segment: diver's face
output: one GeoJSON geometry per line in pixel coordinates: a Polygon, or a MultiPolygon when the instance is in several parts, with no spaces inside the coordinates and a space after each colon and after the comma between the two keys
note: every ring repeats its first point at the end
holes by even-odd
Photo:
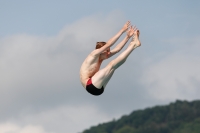
{"type": "Polygon", "coordinates": [[[102,53],[104,53],[109,54],[110,52],[110,48],[106,50],[102,53]]]}
{"type": "Polygon", "coordinates": [[[106,50],[101,54],[101,58],[103,59],[107,59],[110,53],[110,48],[106,50]]]}

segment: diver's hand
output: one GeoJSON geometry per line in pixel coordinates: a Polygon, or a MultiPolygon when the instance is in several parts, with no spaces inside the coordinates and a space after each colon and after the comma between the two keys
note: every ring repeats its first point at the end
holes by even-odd
{"type": "Polygon", "coordinates": [[[123,33],[129,29],[131,23],[129,22],[131,21],[127,21],[124,25],[122,29],[122,31],[123,33]]]}

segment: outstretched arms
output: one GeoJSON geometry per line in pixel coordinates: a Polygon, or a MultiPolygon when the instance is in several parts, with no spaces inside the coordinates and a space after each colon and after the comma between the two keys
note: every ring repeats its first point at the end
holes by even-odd
{"type": "Polygon", "coordinates": [[[110,39],[108,40],[106,44],[110,46],[112,46],[119,38],[123,33],[127,31],[130,26],[131,22],[130,24],[130,21],[126,22],[126,23],[120,31],[114,36],[110,39]]]}
{"type": "Polygon", "coordinates": [[[134,27],[131,26],[129,30],[128,29],[127,34],[125,38],[112,50],[111,50],[108,58],[119,52],[125,45],[128,41],[133,35],[134,33],[137,29],[134,25],[134,27]]]}
{"type": "Polygon", "coordinates": [[[99,49],[98,49],[94,51],[96,55],[97,54],[100,54],[104,51],[112,46],[119,38],[125,31],[127,31],[130,26],[130,21],[129,21],[127,22],[126,22],[122,28],[117,34],[107,41],[105,45],[99,49]]]}

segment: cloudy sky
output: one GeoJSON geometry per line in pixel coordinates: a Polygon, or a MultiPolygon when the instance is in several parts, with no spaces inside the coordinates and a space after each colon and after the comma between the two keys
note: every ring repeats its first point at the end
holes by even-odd
{"type": "MultiPolygon", "coordinates": [[[[185,0],[179,0],[175,1],[171,0],[165,1],[149,0],[137,1],[129,0],[125,1],[87,0],[83,1],[73,0],[36,0],[32,1],[22,0],[1,0],[0,3],[0,133],[77,133],[89,128],[90,126],[120,118],[123,114],[128,114],[135,110],[142,109],[158,105],[169,104],[177,99],[190,101],[199,99],[200,88],[200,25],[200,1],[196,0],[191,1],[185,0]],[[140,38],[142,46],[134,50],[127,60],[125,64],[116,71],[107,86],[104,93],[98,97],[90,95],[81,85],[79,78],[79,72],[80,66],[85,58],[94,48],[97,41],[106,41],[118,32],[128,19],[138,27],[141,33],[140,38]]],[[[103,63],[102,67],[105,67],[115,56],[103,63]]],[[[125,37],[124,33],[116,44],[125,37]]]]}

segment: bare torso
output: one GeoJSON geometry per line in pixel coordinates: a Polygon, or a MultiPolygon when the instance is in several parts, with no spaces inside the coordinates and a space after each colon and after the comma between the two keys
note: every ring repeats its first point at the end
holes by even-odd
{"type": "Polygon", "coordinates": [[[97,56],[94,56],[91,54],[88,55],[88,56],[84,61],[80,69],[80,79],[82,84],[85,89],[86,87],[86,83],[90,77],[91,78],[96,72],[98,72],[100,68],[100,66],[102,62],[99,58],[101,57],[97,56]]]}

